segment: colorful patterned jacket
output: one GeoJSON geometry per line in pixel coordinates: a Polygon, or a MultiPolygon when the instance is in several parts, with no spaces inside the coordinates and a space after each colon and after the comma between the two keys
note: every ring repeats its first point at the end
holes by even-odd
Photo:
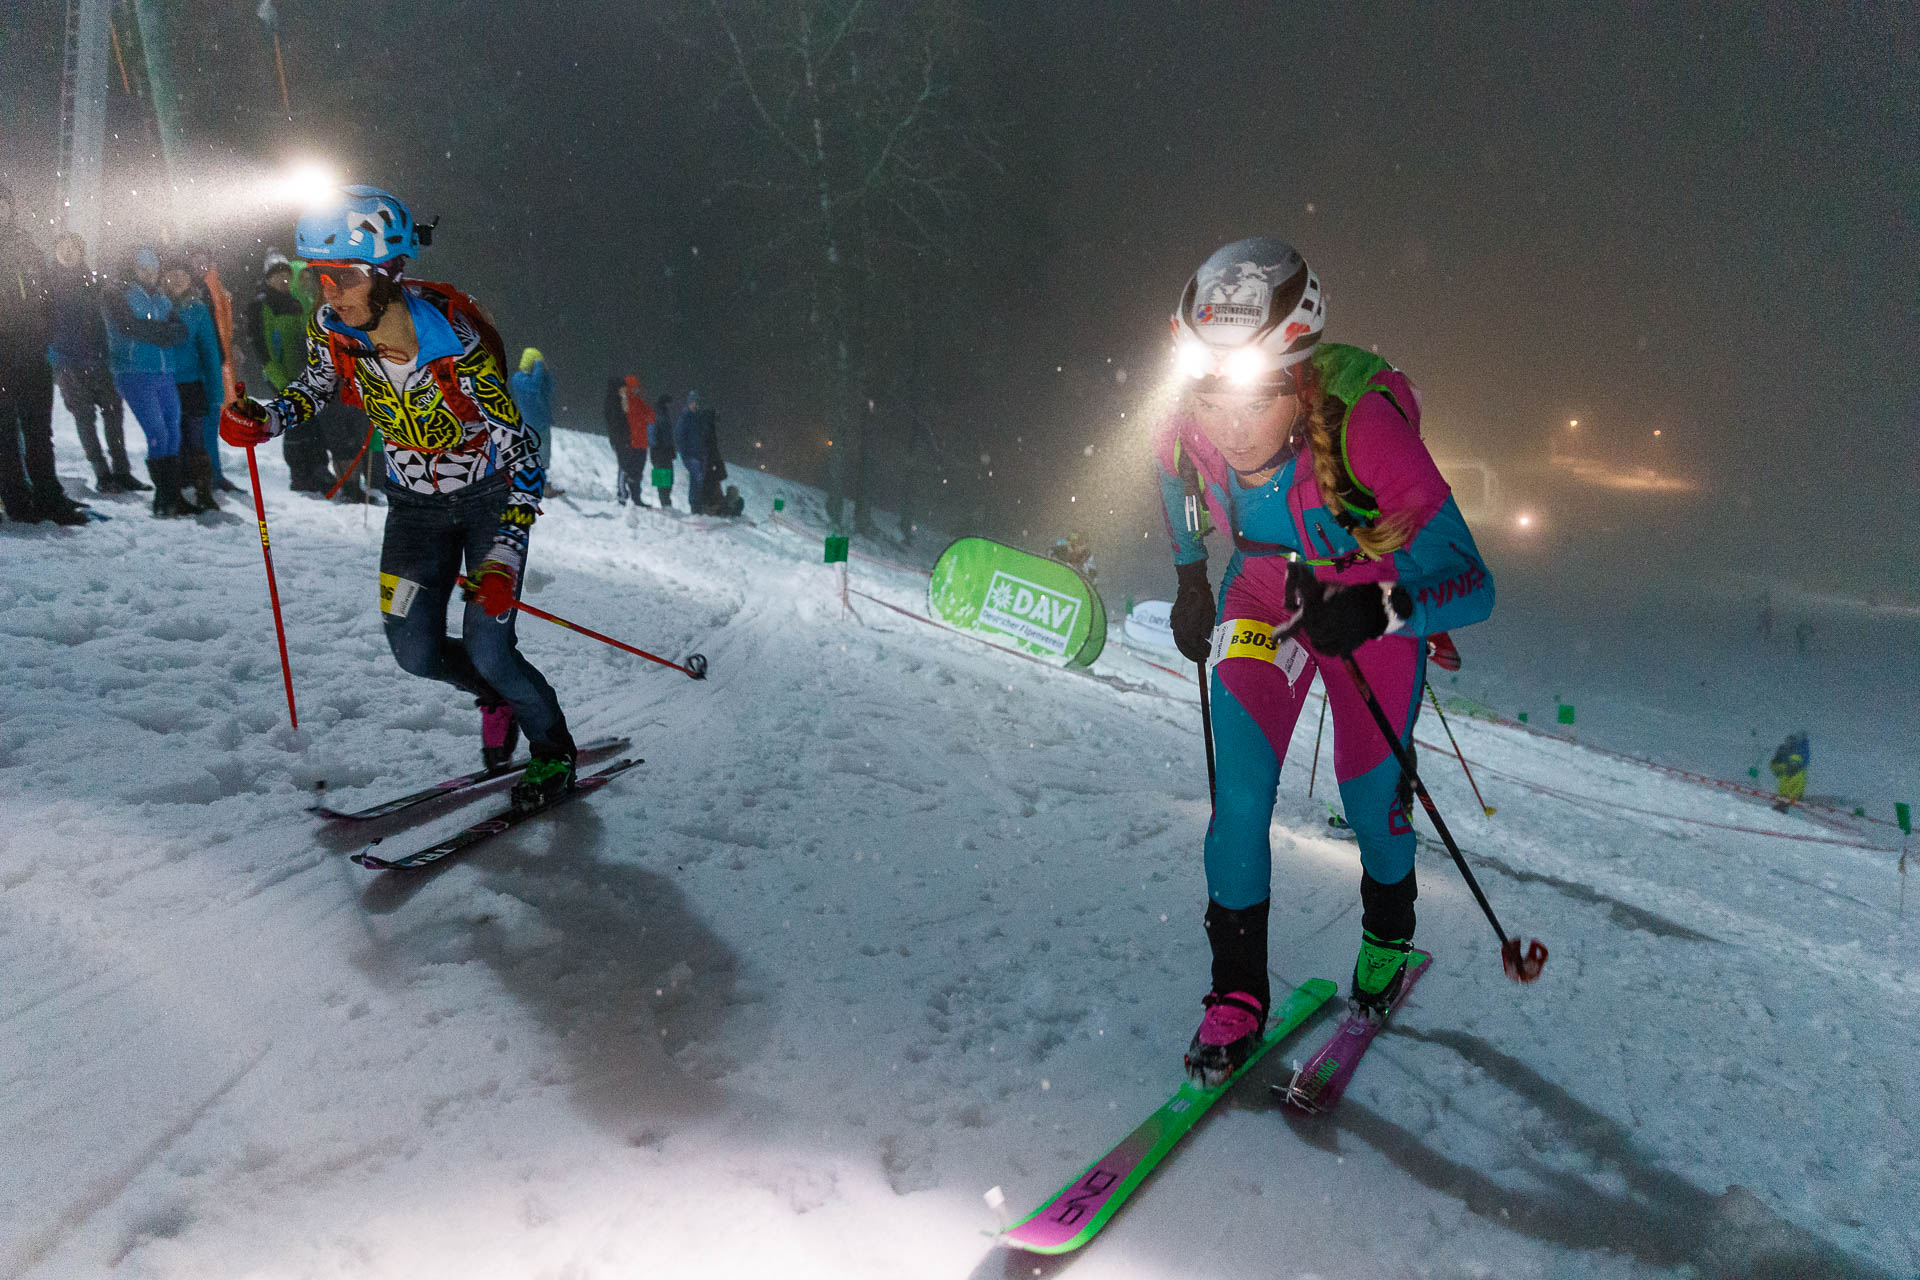
{"type": "Polygon", "coordinates": [[[420,345],[413,369],[396,388],[366,333],[343,324],[330,305],[319,306],[307,326],[307,365],[267,407],[269,426],[275,436],[310,419],[335,395],[362,408],[383,435],[389,485],[425,495],[447,495],[503,472],[509,476],[509,493],[491,554],[519,570],[545,483],[534,432],[522,421],[509,388],[498,335],[470,298],[446,285],[407,280],[400,284],[420,345]]]}

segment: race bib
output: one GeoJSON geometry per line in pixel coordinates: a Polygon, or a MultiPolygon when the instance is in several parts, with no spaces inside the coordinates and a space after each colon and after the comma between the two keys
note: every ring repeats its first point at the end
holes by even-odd
{"type": "Polygon", "coordinates": [[[380,573],[380,605],[382,613],[399,618],[405,618],[421,589],[421,585],[393,574],[380,573]]]}
{"type": "Polygon", "coordinates": [[[1228,619],[1214,630],[1210,661],[1214,665],[1231,658],[1250,658],[1271,663],[1280,668],[1291,686],[1308,664],[1308,652],[1292,637],[1276,638],[1277,628],[1271,624],[1249,619],[1228,619]]]}

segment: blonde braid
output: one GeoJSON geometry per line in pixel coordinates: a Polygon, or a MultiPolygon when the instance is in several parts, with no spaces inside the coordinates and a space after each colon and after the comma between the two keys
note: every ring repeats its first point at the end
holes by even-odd
{"type": "MultiPolygon", "coordinates": [[[[1302,428],[1308,447],[1315,479],[1323,505],[1337,516],[1346,509],[1339,496],[1342,481],[1348,477],[1335,436],[1333,419],[1345,409],[1310,374],[1302,378],[1303,417],[1302,428]]],[[[1384,513],[1370,526],[1357,526],[1350,531],[1363,554],[1371,560],[1383,559],[1406,545],[1411,535],[1412,516],[1404,512],[1389,514],[1384,513]]]]}

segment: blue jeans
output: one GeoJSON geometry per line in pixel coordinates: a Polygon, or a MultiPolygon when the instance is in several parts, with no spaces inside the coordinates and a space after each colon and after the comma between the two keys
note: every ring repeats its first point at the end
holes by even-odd
{"type": "Polygon", "coordinates": [[[381,556],[384,601],[388,576],[398,580],[383,620],[390,647],[400,666],[408,673],[449,683],[486,703],[510,702],[533,751],[545,755],[570,754],[574,745],[554,692],[542,674],[517,651],[513,612],[495,621],[476,602],[464,605],[462,640],[452,640],[446,633],[446,610],[463,562],[470,576],[489,555],[508,494],[508,477],[503,474],[446,495],[423,495],[396,487],[388,489],[388,511],[381,556]]]}
{"type": "Polygon", "coordinates": [[[162,372],[119,372],[114,374],[115,386],[146,436],[148,460],[178,456],[181,443],[181,407],[175,382],[171,374],[162,372]]]}

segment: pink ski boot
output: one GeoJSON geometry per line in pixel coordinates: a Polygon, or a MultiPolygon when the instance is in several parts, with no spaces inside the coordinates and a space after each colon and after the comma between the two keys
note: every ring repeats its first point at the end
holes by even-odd
{"type": "Polygon", "coordinates": [[[510,762],[520,737],[516,715],[510,703],[478,703],[482,718],[483,766],[489,771],[502,769],[510,762]]]}
{"type": "Polygon", "coordinates": [[[1207,1010],[1184,1058],[1185,1068],[1192,1077],[1206,1088],[1216,1087],[1231,1077],[1248,1059],[1259,1043],[1264,1029],[1266,1012],[1256,997],[1246,992],[1210,994],[1202,999],[1207,1010]]]}

